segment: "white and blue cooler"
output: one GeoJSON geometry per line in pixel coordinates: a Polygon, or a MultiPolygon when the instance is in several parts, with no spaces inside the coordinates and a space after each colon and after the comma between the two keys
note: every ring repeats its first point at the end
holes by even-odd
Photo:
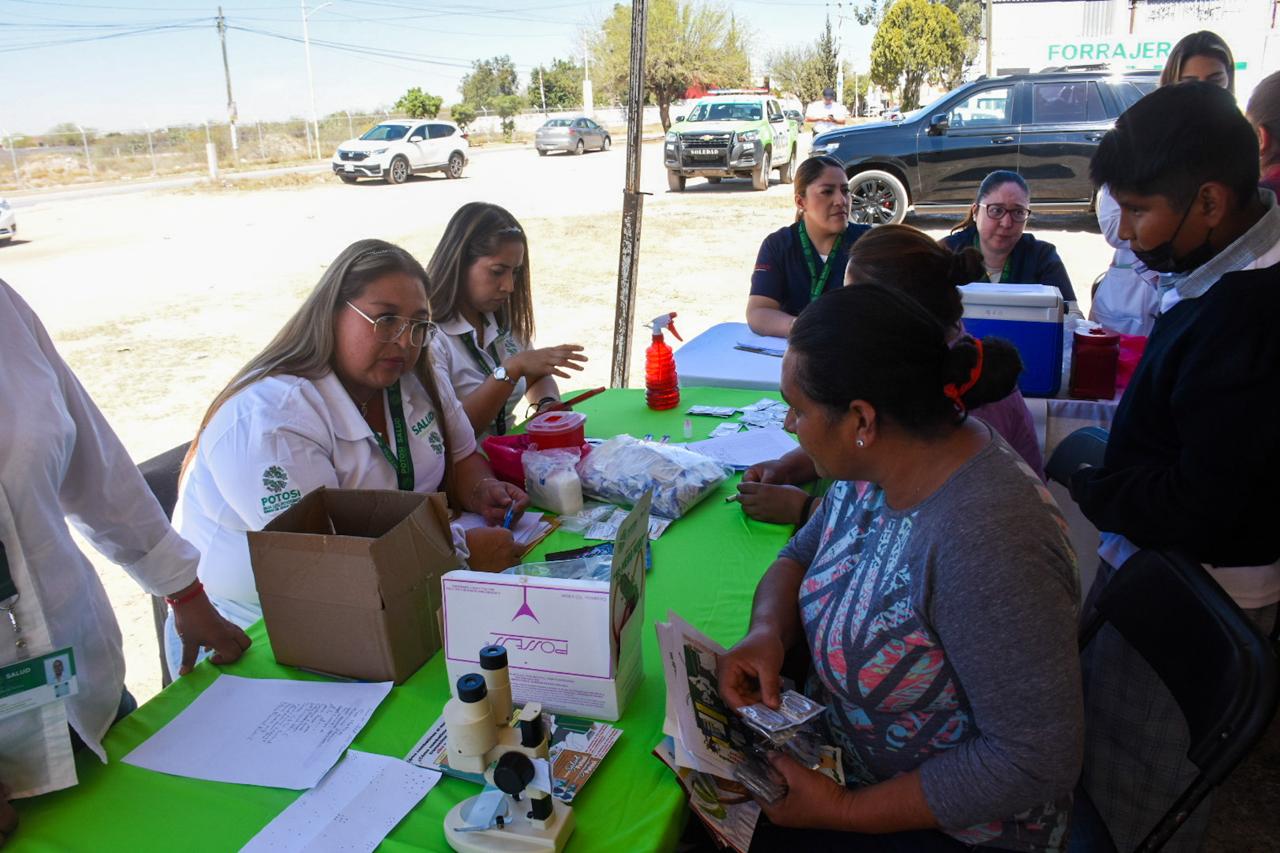
{"type": "Polygon", "coordinates": [[[1060,389],[1062,368],[1064,304],[1059,288],[1047,285],[974,283],[960,286],[963,304],[963,322],[967,333],[975,337],[995,336],[1011,341],[1019,350],[1024,366],[1018,385],[1024,396],[1039,397],[1054,397],[1060,389]]]}

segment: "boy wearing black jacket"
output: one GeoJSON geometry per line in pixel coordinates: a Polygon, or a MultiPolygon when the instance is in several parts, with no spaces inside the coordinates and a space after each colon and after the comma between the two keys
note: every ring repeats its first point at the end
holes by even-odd
{"type": "MultiPolygon", "coordinates": [[[[1145,351],[1118,408],[1102,466],[1077,471],[1071,482],[1072,496],[1102,534],[1101,564],[1091,599],[1139,548],[1177,549],[1206,564],[1239,605],[1269,629],[1274,622],[1280,593],[1280,333],[1280,215],[1274,193],[1258,189],[1257,138],[1229,93],[1209,83],[1187,83],[1158,89],[1130,108],[1101,142],[1090,167],[1095,185],[1109,184],[1122,210],[1119,234],[1148,268],[1160,272],[1160,310],[1145,351]]],[[[1197,772],[1186,759],[1188,740],[1185,721],[1163,683],[1112,628],[1097,635],[1086,654],[1086,756],[1084,781],[1120,849],[1135,848],[1197,772]]],[[[1203,804],[1164,849],[1198,850],[1210,809],[1203,804]]]]}

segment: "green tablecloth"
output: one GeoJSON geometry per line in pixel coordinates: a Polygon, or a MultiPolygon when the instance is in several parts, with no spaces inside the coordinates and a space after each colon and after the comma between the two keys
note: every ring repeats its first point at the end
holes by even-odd
{"type": "MultiPolygon", "coordinates": [[[[104,742],[111,762],[103,766],[87,751],[78,758],[79,786],[17,804],[22,819],[13,849],[97,851],[168,849],[223,851],[238,849],[299,795],[296,791],[200,781],[166,775],[123,764],[120,759],[173,718],[217,677],[219,670],[206,662],[190,675],[180,679],[113,728],[104,742]]],[[[724,503],[735,477],[674,525],[653,546],[654,567],[646,582],[645,622],[663,621],[671,608],[719,642],[731,644],[745,631],[755,585],[790,533],[789,528],[747,520],[737,505],[724,503]]],[[[574,805],[577,827],[569,849],[635,851],[672,849],[685,820],[685,799],[673,776],[650,752],[660,738],[666,696],[654,630],[643,631],[644,679],[618,724],[624,733],[574,805]]],[[[449,694],[442,654],[437,654],[415,676],[393,691],[352,745],[355,749],[403,757],[439,715],[449,694]]],[[[684,411],[691,404],[742,405],[770,395],[761,392],[698,388],[684,390],[680,407],[663,413],[649,411],[639,390],[609,391],[577,407],[588,415],[589,436],[668,434],[681,442],[684,411]]],[[[454,804],[478,792],[476,786],[446,777],[385,840],[381,850],[447,850],[442,827],[443,816],[454,804]]],[[[261,622],[249,632],[255,644],[241,661],[223,670],[240,676],[316,680],[314,676],[276,665],[261,622]]],[[[583,544],[579,535],[556,532],[530,558],[583,544]]],[[[693,417],[695,439],[705,438],[719,420],[693,417]]]]}

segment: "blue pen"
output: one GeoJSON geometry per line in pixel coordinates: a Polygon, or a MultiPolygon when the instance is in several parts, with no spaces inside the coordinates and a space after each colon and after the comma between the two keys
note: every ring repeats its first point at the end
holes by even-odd
{"type": "Polygon", "coordinates": [[[510,529],[512,522],[515,509],[514,500],[509,506],[505,514],[503,522],[503,529],[510,529]]]}

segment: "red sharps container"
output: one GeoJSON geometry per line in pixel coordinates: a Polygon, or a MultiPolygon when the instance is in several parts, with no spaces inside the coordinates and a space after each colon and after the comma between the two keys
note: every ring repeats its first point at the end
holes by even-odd
{"type": "Polygon", "coordinates": [[[1072,398],[1110,400],[1115,397],[1120,336],[1116,333],[1099,328],[1085,331],[1077,330],[1074,334],[1069,393],[1072,398]]]}

